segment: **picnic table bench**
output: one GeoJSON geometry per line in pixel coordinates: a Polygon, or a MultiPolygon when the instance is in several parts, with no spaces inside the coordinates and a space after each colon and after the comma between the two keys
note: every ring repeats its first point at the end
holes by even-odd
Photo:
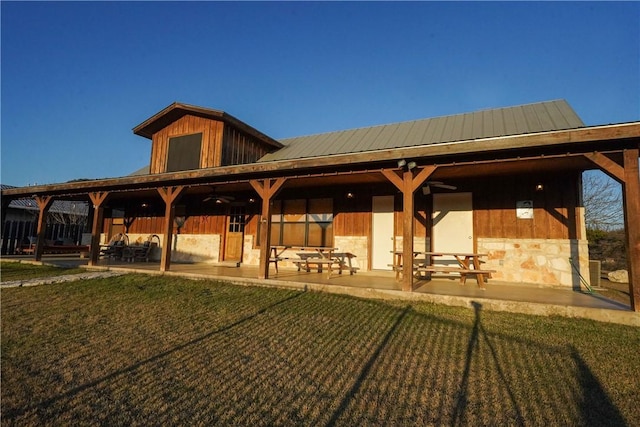
{"type": "MultiPolygon", "coordinates": [[[[472,275],[476,278],[478,285],[481,289],[485,289],[486,282],[486,278],[490,278],[492,273],[496,273],[496,270],[482,269],[480,266],[480,259],[488,254],[468,253],[440,252],[424,251],[413,251],[413,271],[420,277],[422,273],[426,273],[430,279],[431,273],[456,274],[460,274],[460,283],[465,285],[467,276],[472,275]],[[440,257],[449,257],[454,259],[456,264],[434,264],[432,259],[440,257]],[[417,257],[422,256],[422,258],[417,257]]],[[[400,280],[400,275],[403,271],[402,259],[403,251],[394,251],[394,264],[389,264],[396,273],[396,279],[400,280]]]]}
{"type": "Polygon", "coordinates": [[[352,276],[359,268],[352,266],[352,259],[356,257],[354,254],[347,252],[335,252],[338,248],[326,247],[284,246],[271,246],[271,255],[269,259],[269,263],[274,263],[277,273],[279,261],[288,261],[297,266],[298,271],[304,270],[310,273],[313,267],[320,273],[326,269],[329,279],[335,270],[341,275],[343,270],[349,271],[352,276]],[[282,256],[286,250],[301,251],[297,253],[295,258],[282,256]]]}

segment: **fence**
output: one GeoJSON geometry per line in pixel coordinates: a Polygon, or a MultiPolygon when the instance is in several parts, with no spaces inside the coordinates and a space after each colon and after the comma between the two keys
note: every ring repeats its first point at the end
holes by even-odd
{"type": "MultiPolygon", "coordinates": [[[[3,255],[14,255],[20,246],[35,241],[37,230],[37,221],[5,221],[2,230],[2,240],[0,252],[3,255]]],[[[85,231],[85,224],[80,224],[47,223],[45,231],[45,239],[53,241],[63,240],[73,242],[73,244],[81,244],[82,239],[82,235],[85,231]]]]}

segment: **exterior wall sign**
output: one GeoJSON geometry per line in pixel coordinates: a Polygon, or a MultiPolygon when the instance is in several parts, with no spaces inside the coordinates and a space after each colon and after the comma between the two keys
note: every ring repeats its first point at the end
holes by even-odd
{"type": "Polygon", "coordinates": [[[533,200],[523,200],[521,201],[516,201],[516,215],[518,219],[533,219],[533,200]]]}

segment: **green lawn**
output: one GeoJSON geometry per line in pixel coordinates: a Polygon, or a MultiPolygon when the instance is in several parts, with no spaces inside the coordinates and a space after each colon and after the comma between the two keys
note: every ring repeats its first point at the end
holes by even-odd
{"type": "Polygon", "coordinates": [[[18,280],[24,280],[43,277],[47,277],[81,273],[86,272],[86,269],[76,268],[62,268],[54,266],[38,265],[26,263],[10,262],[0,262],[0,282],[6,282],[18,280]]]}
{"type": "Polygon", "coordinates": [[[130,275],[107,279],[98,279],[35,287],[2,289],[1,297],[2,425],[255,425],[637,425],[640,418],[638,391],[640,387],[640,332],[638,328],[579,320],[497,313],[420,303],[381,302],[329,294],[223,284],[166,277],[130,275]]]}

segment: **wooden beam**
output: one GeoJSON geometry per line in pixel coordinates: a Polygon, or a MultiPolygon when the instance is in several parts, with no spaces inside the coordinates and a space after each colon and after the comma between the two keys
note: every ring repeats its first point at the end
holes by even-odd
{"type": "Polygon", "coordinates": [[[623,201],[625,225],[625,240],[627,252],[627,259],[629,278],[629,285],[630,303],[632,311],[640,311],[640,221],[638,221],[638,215],[640,212],[640,190],[639,149],[624,150],[623,156],[624,164],[623,201]]]}
{"type": "Polygon", "coordinates": [[[160,271],[168,271],[170,267],[173,230],[173,223],[175,215],[175,203],[183,193],[186,187],[184,186],[173,186],[171,187],[160,187],[157,190],[165,203],[165,211],[163,227],[163,239],[162,253],[160,267],[160,271]]]}
{"type": "Polygon", "coordinates": [[[388,169],[384,169],[380,172],[394,185],[395,185],[398,190],[403,191],[404,187],[404,183],[403,178],[401,178],[395,170],[388,169]]]}
{"type": "Polygon", "coordinates": [[[412,191],[415,192],[435,171],[437,167],[434,165],[430,165],[422,168],[416,175],[413,179],[412,187],[412,191]]]}
{"type": "Polygon", "coordinates": [[[402,191],[403,195],[403,276],[402,287],[403,291],[413,291],[413,260],[414,238],[414,202],[413,181],[413,174],[410,170],[403,173],[403,187],[402,191]]]}
{"type": "Polygon", "coordinates": [[[35,254],[35,261],[41,261],[44,250],[45,242],[46,220],[48,215],[48,211],[53,203],[53,196],[35,196],[34,198],[39,208],[39,213],[37,227],[37,240],[35,254]]]}
{"type": "Polygon", "coordinates": [[[100,251],[100,237],[103,225],[104,211],[103,205],[109,193],[107,192],[89,192],[89,197],[92,203],[93,211],[93,216],[91,236],[89,266],[97,265],[100,251]]]}
{"type": "Polygon", "coordinates": [[[7,250],[7,240],[5,234],[5,221],[7,212],[10,204],[12,200],[12,198],[5,196],[0,198],[1,207],[0,208],[0,236],[2,239],[2,246],[0,252],[3,255],[5,255],[7,250]]]}
{"type": "Polygon", "coordinates": [[[261,221],[260,232],[260,252],[259,279],[267,279],[269,274],[270,241],[271,231],[271,201],[287,180],[281,177],[274,180],[270,179],[258,180],[251,180],[250,184],[262,199],[261,221]]]}
{"type": "Polygon", "coordinates": [[[389,169],[380,170],[382,174],[402,192],[403,196],[403,275],[402,287],[403,291],[413,291],[413,261],[414,239],[414,196],[415,192],[436,169],[436,166],[427,166],[420,168],[414,176],[414,170],[406,170],[402,172],[402,179],[395,170],[389,169]]]}
{"type": "Polygon", "coordinates": [[[625,168],[621,166],[603,154],[598,152],[594,152],[592,153],[585,153],[584,156],[598,166],[604,172],[612,178],[620,183],[624,183],[625,179],[625,168]]]}

